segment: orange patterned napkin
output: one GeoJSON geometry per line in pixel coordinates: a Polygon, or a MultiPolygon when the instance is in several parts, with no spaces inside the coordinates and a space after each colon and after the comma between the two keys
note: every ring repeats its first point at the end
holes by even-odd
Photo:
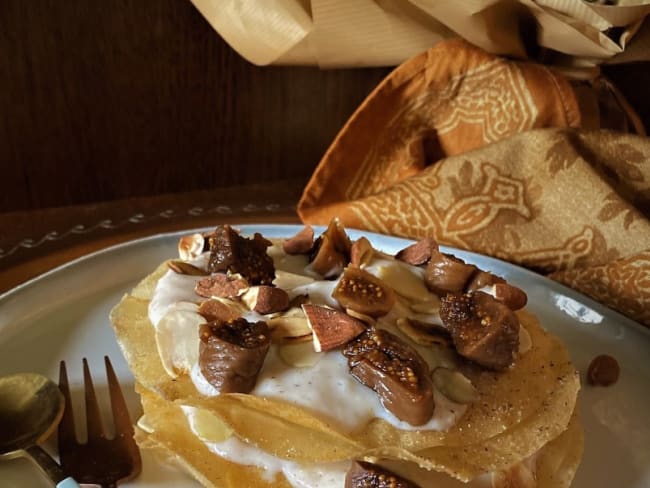
{"type": "Polygon", "coordinates": [[[498,257],[542,272],[650,327],[650,139],[605,131],[580,131],[581,113],[574,92],[567,81],[542,66],[500,59],[459,40],[440,44],[399,67],[377,87],[346,124],[321,161],[303,193],[298,210],[304,222],[326,224],[332,216],[339,216],[347,226],[414,238],[432,236],[444,244],[498,257]]]}

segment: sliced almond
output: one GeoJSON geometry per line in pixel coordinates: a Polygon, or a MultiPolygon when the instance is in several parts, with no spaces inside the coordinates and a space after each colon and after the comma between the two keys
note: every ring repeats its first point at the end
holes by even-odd
{"type": "Polygon", "coordinates": [[[180,238],[178,245],[178,253],[180,258],[186,261],[194,259],[204,252],[205,239],[203,235],[199,233],[194,233],[196,234],[187,235],[180,238]]]}
{"type": "Polygon", "coordinates": [[[272,330],[271,335],[272,341],[276,343],[291,339],[311,337],[312,332],[306,317],[294,317],[280,316],[268,320],[267,323],[272,330]]]}
{"type": "Polygon", "coordinates": [[[408,266],[397,261],[393,261],[390,265],[382,266],[378,267],[378,276],[385,282],[390,284],[397,294],[414,301],[425,302],[429,302],[433,300],[433,294],[427,289],[422,276],[408,266]]]}
{"type": "Polygon", "coordinates": [[[524,307],[527,302],[527,296],[525,292],[519,288],[507,283],[496,283],[494,286],[494,294],[495,298],[503,303],[512,310],[518,310],[524,307]]]}
{"type": "Polygon", "coordinates": [[[249,286],[248,281],[240,275],[235,275],[229,276],[225,273],[216,273],[200,280],[196,285],[195,290],[198,295],[208,298],[213,298],[217,297],[224,298],[235,298],[247,290],[249,286]]]}
{"type": "Polygon", "coordinates": [[[365,237],[361,237],[352,244],[350,251],[351,258],[350,265],[354,267],[364,268],[366,266],[370,264],[374,256],[375,252],[369,240],[365,237]]]}
{"type": "Polygon", "coordinates": [[[293,273],[276,269],[276,276],[272,283],[277,287],[286,290],[291,290],[297,287],[307,285],[312,283],[316,280],[308,276],[293,273]]]}
{"type": "Polygon", "coordinates": [[[309,341],[297,344],[284,344],[279,346],[278,353],[281,359],[289,366],[299,368],[304,368],[314,366],[324,355],[315,352],[311,343],[309,341]]]}
{"type": "Polygon", "coordinates": [[[417,313],[430,315],[439,313],[440,301],[438,297],[432,294],[432,298],[430,301],[418,302],[410,302],[409,307],[413,312],[417,313]]]}
{"type": "Polygon", "coordinates": [[[221,300],[213,299],[209,299],[204,301],[203,301],[199,307],[198,313],[202,315],[208,322],[217,321],[215,320],[226,322],[238,318],[242,312],[240,304],[235,305],[231,305],[221,300]]]}
{"type": "Polygon", "coordinates": [[[182,406],[185,412],[191,429],[196,436],[201,440],[205,442],[222,442],[231,437],[233,433],[232,428],[228,425],[218,416],[208,410],[194,407],[182,406]]]}
{"type": "Polygon", "coordinates": [[[474,402],[478,397],[478,393],[476,389],[469,379],[460,372],[443,367],[438,367],[433,372],[432,376],[433,382],[437,389],[446,397],[455,403],[464,404],[469,404],[474,402]]]}
{"type": "Polygon", "coordinates": [[[208,272],[193,265],[189,263],[183,261],[177,260],[168,260],[167,264],[170,269],[176,273],[185,275],[198,276],[207,276],[208,272]]]}
{"type": "Polygon", "coordinates": [[[198,313],[198,307],[193,311],[176,308],[170,309],[157,324],[155,332],[155,339],[161,361],[165,370],[172,379],[184,374],[188,374],[194,365],[198,362],[199,350],[198,330],[200,325],[206,321],[204,317],[198,313]]]}
{"type": "Polygon", "coordinates": [[[242,301],[252,310],[261,314],[269,314],[283,311],[289,307],[289,296],[283,289],[266,285],[252,286],[241,296],[242,301]]]}
{"type": "Polygon", "coordinates": [[[403,249],[396,254],[396,259],[400,260],[412,265],[422,265],[429,261],[433,250],[438,248],[436,241],[432,237],[427,237],[403,249]]]}
{"type": "Polygon", "coordinates": [[[373,317],[360,313],[348,308],[345,312],[348,315],[363,322],[368,325],[375,325],[377,320],[373,317]]]}
{"type": "Polygon", "coordinates": [[[415,343],[424,346],[431,346],[435,344],[448,345],[451,343],[448,334],[434,326],[429,327],[421,322],[403,317],[401,317],[396,320],[396,325],[399,330],[415,343]]]}
{"type": "Polygon", "coordinates": [[[341,346],[353,339],[366,330],[365,324],[341,311],[326,307],[316,305],[306,304],[302,306],[310,326],[313,332],[313,340],[314,350],[318,352],[331,350],[341,346]]]}

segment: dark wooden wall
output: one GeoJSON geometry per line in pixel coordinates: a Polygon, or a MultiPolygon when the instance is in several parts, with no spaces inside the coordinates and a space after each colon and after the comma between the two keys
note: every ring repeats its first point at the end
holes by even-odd
{"type": "Polygon", "coordinates": [[[1,0],[0,11],[0,211],[48,207],[289,178],[307,179],[328,145],[354,109],[390,70],[386,69],[322,70],[309,67],[257,67],[245,61],[220,38],[188,0],[1,0]]]}
{"type": "MultiPolygon", "coordinates": [[[[330,142],[355,108],[388,72],[388,68],[331,70],[297,67],[255,67],[244,60],[219,37],[188,0],[0,0],[0,211],[41,208],[290,178],[307,179],[330,142]]],[[[611,70],[646,120],[650,119],[650,103],[646,92],[634,94],[634,87],[650,85],[650,71],[647,64],[640,77],[636,67],[611,70]]]]}

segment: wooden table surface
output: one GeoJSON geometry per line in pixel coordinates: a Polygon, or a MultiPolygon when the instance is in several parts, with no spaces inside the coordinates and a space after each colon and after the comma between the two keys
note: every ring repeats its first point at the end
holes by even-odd
{"type": "Polygon", "coordinates": [[[300,180],[284,180],[266,184],[258,184],[195,192],[121,200],[104,203],[0,214],[0,282],[0,294],[63,263],[97,250],[122,242],[150,235],[177,230],[216,226],[221,223],[299,223],[295,208],[304,183],[300,180]]]}

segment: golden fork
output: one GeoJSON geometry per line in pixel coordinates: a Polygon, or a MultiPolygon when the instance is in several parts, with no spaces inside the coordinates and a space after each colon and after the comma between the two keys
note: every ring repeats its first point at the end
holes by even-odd
{"type": "Polygon", "coordinates": [[[78,482],[99,485],[105,488],[115,488],[118,483],[129,480],[138,475],[141,469],[141,460],[139,450],[134,438],[134,430],[122,392],[109,358],[104,357],[115,430],[114,438],[109,439],[105,434],[87,360],[83,358],[83,363],[87,433],[87,443],[81,444],[77,439],[65,361],[60,362],[59,386],[65,398],[65,409],[58,430],[58,447],[61,465],[66,475],[71,476],[78,482]]]}

